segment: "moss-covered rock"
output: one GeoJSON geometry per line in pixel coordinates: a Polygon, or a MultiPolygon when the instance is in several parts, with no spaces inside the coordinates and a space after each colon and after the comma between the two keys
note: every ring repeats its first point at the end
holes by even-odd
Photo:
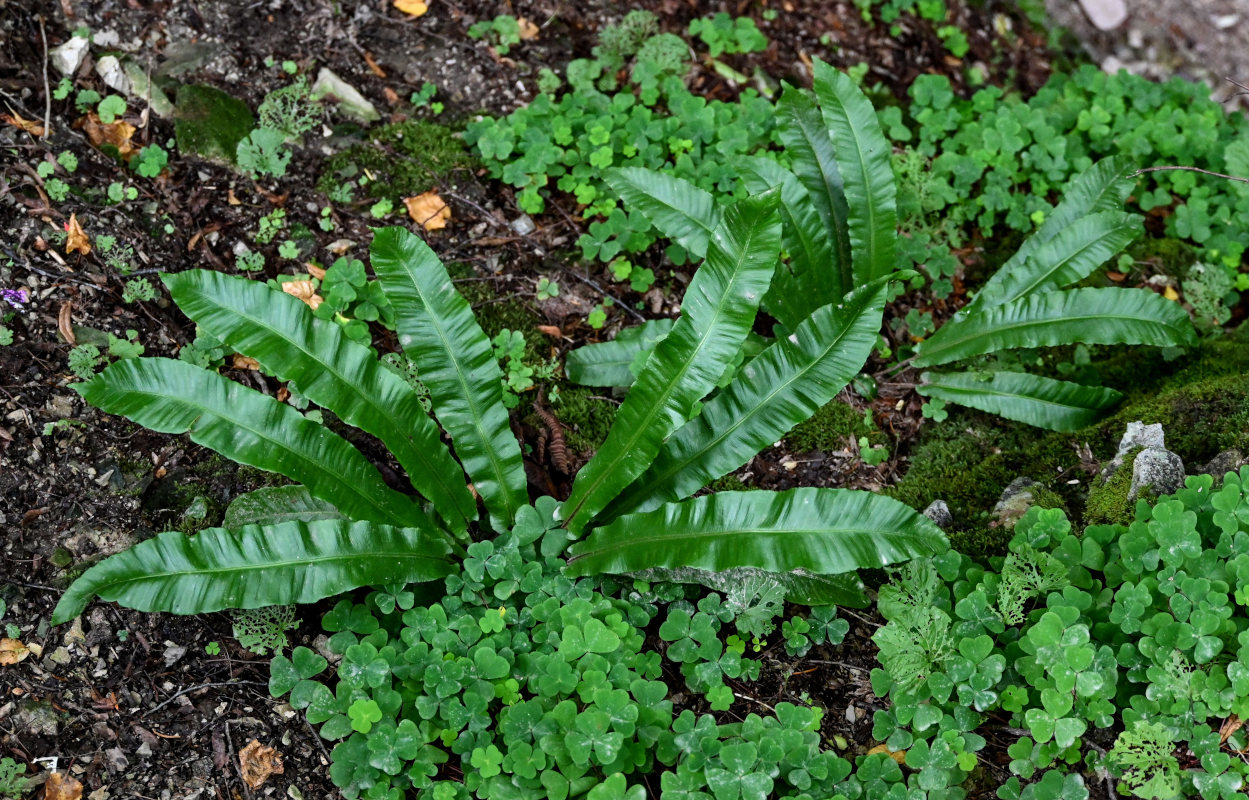
{"type": "Polygon", "coordinates": [[[396,200],[428,191],[454,170],[471,167],[475,162],[455,129],[425,120],[410,120],[381,126],[370,132],[368,142],[348,147],[330,158],[318,184],[319,191],[328,192],[344,180],[352,180],[367,172],[370,177],[362,188],[369,197],[396,200]]]}
{"type": "Polygon", "coordinates": [[[184,85],[177,90],[177,99],[174,113],[176,142],[180,153],[197,155],[220,163],[235,164],[237,148],[240,141],[248,136],[255,124],[255,119],[247,104],[214,87],[203,85],[184,85]]]}
{"type": "Polygon", "coordinates": [[[1128,499],[1132,480],[1132,465],[1136,455],[1143,449],[1138,447],[1131,450],[1125,455],[1120,466],[1104,480],[1096,479],[1090,488],[1086,499],[1082,521],[1084,525],[1103,524],[1129,525],[1134,518],[1134,504],[1128,499]]]}
{"type": "Polygon", "coordinates": [[[558,403],[554,407],[555,413],[565,428],[565,440],[571,450],[582,454],[597,450],[606,439],[617,412],[617,405],[602,396],[603,389],[566,384],[560,386],[558,403]]]}

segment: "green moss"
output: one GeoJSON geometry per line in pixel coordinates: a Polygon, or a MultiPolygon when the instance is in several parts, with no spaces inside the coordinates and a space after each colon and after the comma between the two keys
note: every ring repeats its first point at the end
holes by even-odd
{"type": "Polygon", "coordinates": [[[1145,236],[1128,247],[1126,253],[1138,262],[1147,262],[1171,277],[1180,278],[1186,275],[1189,267],[1197,260],[1198,251],[1191,245],[1184,241],[1173,238],[1157,238],[1150,236],[1145,236]]]}
{"type": "Polygon", "coordinates": [[[810,418],[796,426],[784,439],[790,449],[798,453],[839,450],[847,446],[847,439],[868,436],[873,444],[886,443],[885,437],[876,430],[863,414],[844,402],[833,400],[822,407],[810,418]]]}
{"type": "Polygon", "coordinates": [[[565,427],[565,439],[569,448],[576,452],[585,453],[597,450],[606,439],[618,408],[615,403],[603,398],[602,392],[609,390],[566,384],[560,386],[558,403],[553,407],[556,415],[565,427]]]}
{"type": "Polygon", "coordinates": [[[1083,525],[1106,524],[1128,525],[1133,521],[1135,504],[1128,500],[1131,482],[1133,460],[1141,448],[1136,448],[1125,457],[1123,465],[1118,469],[1104,482],[1095,482],[1089,491],[1084,510],[1083,525]]]}
{"type": "Polygon", "coordinates": [[[211,86],[199,85],[188,85],[178,88],[175,112],[175,136],[179,152],[185,155],[191,154],[228,164],[235,164],[238,143],[248,136],[254,125],[255,120],[247,104],[211,86]]]}
{"type": "Polygon", "coordinates": [[[712,492],[741,491],[750,491],[758,489],[747,484],[735,475],[729,474],[716,479],[706,486],[707,489],[712,492]]]}
{"type": "Polygon", "coordinates": [[[396,199],[417,195],[430,190],[454,170],[471,167],[475,162],[456,131],[452,128],[425,120],[410,120],[381,126],[371,133],[369,142],[351,146],[331,157],[318,183],[318,191],[327,192],[345,179],[353,179],[367,171],[371,177],[363,189],[370,197],[396,199]]]}

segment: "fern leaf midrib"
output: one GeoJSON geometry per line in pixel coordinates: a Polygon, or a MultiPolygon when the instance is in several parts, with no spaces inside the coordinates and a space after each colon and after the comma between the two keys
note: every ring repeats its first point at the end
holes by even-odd
{"type": "MultiPolygon", "coordinates": [[[[432,323],[436,330],[443,350],[448,356],[455,369],[456,377],[460,385],[461,394],[469,408],[476,428],[484,434],[486,430],[484,415],[479,406],[467,378],[467,373],[459,355],[450,344],[449,336],[438,315],[428,311],[430,307],[429,300],[414,277],[405,269],[409,275],[412,284],[426,311],[425,318],[432,323]]],[[[502,465],[495,448],[485,447],[494,477],[500,489],[499,494],[509,519],[514,518],[518,506],[514,505],[502,465]]],[[[455,443],[453,438],[452,442],[453,448],[455,443]]]]}
{"type": "MultiPolygon", "coordinates": [[[[435,465],[426,459],[425,454],[415,446],[415,442],[391,418],[390,413],[377,404],[376,398],[369,394],[359,391],[357,386],[345,375],[331,366],[327,371],[344,384],[351,388],[354,396],[364,399],[368,407],[376,412],[375,424],[409,445],[409,450],[427,467],[427,471],[449,498],[454,498],[456,491],[455,486],[446,482],[441,470],[435,469],[435,465]]],[[[231,310],[235,313],[263,327],[306,355],[324,366],[330,366],[314,353],[272,326],[265,324],[263,318],[257,318],[240,310],[231,310]]],[[[449,509],[461,517],[459,509],[449,509]]]]}
{"type": "MultiPolygon", "coordinates": [[[[101,583],[95,592],[102,597],[109,588],[141,584],[158,580],[183,576],[209,576],[271,570],[302,565],[309,566],[335,561],[353,562],[363,557],[359,553],[343,555],[331,555],[302,559],[294,559],[277,562],[267,562],[262,565],[244,564],[236,567],[194,568],[183,570],[168,570],[160,572],[147,572],[140,576],[101,583]]],[[[418,559],[436,562],[451,563],[449,559],[406,550],[392,552],[380,551],[369,551],[367,558],[407,560],[418,559]]]]}
{"type": "MultiPolygon", "coordinates": [[[[1079,410],[1088,411],[1092,407],[1081,405],[1076,405],[1018,393],[992,389],[974,389],[967,387],[955,387],[933,384],[934,388],[938,388],[944,392],[958,393],[962,392],[969,395],[989,397],[998,397],[1010,399],[1022,399],[1060,410],[1079,410]]],[[[1081,384],[1074,384],[1083,388],[1103,388],[1101,387],[1087,387],[1081,384]]]]}
{"type": "MultiPolygon", "coordinates": [[[[1082,315],[1066,315],[1038,320],[1030,320],[998,325],[988,332],[980,331],[951,340],[935,350],[938,357],[945,352],[956,348],[964,344],[1001,333],[1023,330],[1034,327],[1051,326],[1057,323],[1077,323],[1092,320],[1108,320],[1142,322],[1171,330],[1174,326],[1162,321],[1119,314],[1086,314],[1082,315]]],[[[935,366],[949,361],[933,361],[932,353],[927,353],[915,360],[916,366],[929,365],[935,366]]],[[[960,324],[971,325],[979,315],[973,315],[960,322],[960,324]]],[[[1027,347],[1027,344],[1002,348],[1007,350],[1027,347]]]]}
{"type": "Polygon", "coordinates": [[[733,275],[715,305],[715,311],[712,319],[698,338],[693,354],[668,381],[660,396],[661,402],[653,402],[644,419],[644,424],[638,424],[626,440],[627,445],[613,463],[602,467],[587,486],[577,504],[567,516],[568,524],[572,525],[582,513],[586,503],[606,480],[611,477],[620,460],[631,451],[639,439],[643,437],[657,416],[666,408],[668,400],[679,385],[680,381],[693,367],[708,340],[714,331],[718,320],[724,316],[726,307],[735,299],[733,289],[744,278],[742,266],[748,259],[751,245],[757,237],[761,235],[761,230],[752,230],[739,249],[740,255],[733,271],[733,275]]]}
{"type": "Polygon", "coordinates": [[[672,467],[657,475],[647,483],[663,484],[690,464],[701,458],[710,450],[717,446],[730,435],[742,427],[766,408],[774,398],[815,368],[823,359],[849,335],[852,329],[848,326],[821,351],[818,356],[788,380],[781,384],[760,401],[750,413],[725,429],[705,446],[672,467]]]}
{"type": "MultiPolygon", "coordinates": [[[[798,536],[815,538],[831,536],[869,536],[879,540],[892,541],[897,538],[907,542],[911,537],[907,533],[882,531],[878,528],[841,527],[815,528],[808,526],[748,526],[723,524],[712,528],[700,528],[696,531],[650,535],[632,536],[620,542],[586,552],[581,552],[569,559],[569,563],[591,557],[598,557],[625,549],[632,549],[641,545],[683,543],[723,537],[730,534],[734,536],[766,538],[776,538],[788,536],[798,536]]],[[[585,544],[587,549],[594,547],[595,542],[589,539],[585,544]]]]}
{"type": "MultiPolygon", "coordinates": [[[[197,426],[201,419],[207,414],[235,427],[250,432],[263,441],[268,442],[282,450],[293,455],[305,464],[313,466],[319,471],[336,479],[351,492],[363,500],[365,504],[378,510],[400,527],[410,527],[411,520],[399,516],[378,506],[377,502],[356,487],[340,473],[327,469],[323,463],[314,460],[304,453],[269,435],[256,428],[234,419],[228,419],[212,408],[193,400],[179,398],[179,402],[201,411],[192,421],[185,431],[190,435],[200,432],[197,426]]],[[[163,403],[170,402],[167,395],[141,389],[125,389],[126,393],[159,399],[163,403]]],[[[398,497],[406,497],[396,492],[398,497]]]]}

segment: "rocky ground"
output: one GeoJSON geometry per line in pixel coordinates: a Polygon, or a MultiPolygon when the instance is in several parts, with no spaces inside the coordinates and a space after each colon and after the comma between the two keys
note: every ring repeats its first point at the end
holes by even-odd
{"type": "MultiPolygon", "coordinates": [[[[298,714],[269,698],[267,660],[238,644],[229,614],[188,617],[138,613],[97,603],[79,621],[52,630],[49,613],[67,582],[88,563],[162,529],[190,530],[217,521],[230,499],[266,480],[180,438],[154,434],[85,406],[72,387],[70,344],[110,335],[139,342],[147,355],[173,355],[196,336],[192,325],[158,292],[148,301],[125,298],[125,280],[193,267],[232,268],[238,242],[274,209],[318,232],[321,177],[329,156],[351,142],[348,134],[309,138],[283,180],[254,182],[225,167],[170,150],[170,161],[154,180],[134,180],[91,143],[72,102],[47,97],[61,78],[47,55],[86,25],[96,42],[75,73],[78,88],[104,88],[96,67],[110,50],[124,54],[146,71],[218,87],[252,106],[282,81],[280,62],[314,73],[326,66],[393,120],[413,112],[400,100],[432,81],[452,122],[480,113],[504,113],[531,99],[536,72],[588,54],[596,31],[620,12],[615,3],[433,3],[426,15],[412,19],[383,2],[219,2],[215,0],[0,2],[0,103],[6,113],[49,129],[43,137],[11,124],[0,127],[0,287],[26,293],[10,345],[0,347],[0,625],[21,645],[10,665],[0,648],[0,754],[27,766],[41,780],[53,768],[75,777],[89,798],[333,797],[326,748],[298,714]],[[465,34],[471,22],[506,12],[535,21],[540,35],[504,58],[465,34]],[[38,166],[67,152],[77,159],[68,196],[55,200],[38,166]],[[254,788],[245,781],[244,766],[265,760],[254,748],[239,761],[250,741],[277,750],[285,768],[254,788]],[[96,243],[89,252],[66,253],[64,235],[73,219],[96,243]],[[137,193],[120,204],[104,201],[110,184],[121,180],[137,193]],[[100,247],[101,234],[115,238],[112,249],[100,247]]],[[[592,336],[574,299],[593,296],[594,277],[563,255],[581,230],[570,214],[549,213],[523,236],[510,226],[519,216],[510,193],[465,162],[436,175],[455,222],[431,242],[444,258],[473,266],[478,307],[513,301],[536,323],[559,326],[565,334],[554,356],[592,336]],[[538,269],[568,276],[564,306],[536,305],[532,287],[538,269]]],[[[803,84],[814,56],[844,67],[866,60],[872,76],[900,96],[916,75],[936,71],[963,78],[930,28],[904,25],[898,34],[864,23],[850,2],[785,1],[759,4],[781,13],[759,25],[773,45],[737,65],[803,84]]],[[[1245,25],[1223,25],[1236,8],[1195,11],[1178,0],[1137,9],[1123,32],[1101,35],[1069,21],[1102,58],[1120,53],[1117,43],[1158,35],[1169,49],[1141,50],[1150,67],[1201,76],[1236,66],[1212,57],[1245,52],[1212,45],[1245,25]],[[1175,25],[1150,15],[1174,5],[1175,25]]],[[[1047,78],[1053,58],[1044,31],[1031,29],[1024,15],[1008,5],[949,3],[991,82],[1032,91],[1047,78]]],[[[896,479],[900,461],[868,468],[848,453],[803,460],[781,448],[754,463],[760,484],[781,486],[804,482],[879,487],[896,479]]],[[[870,728],[870,710],[847,689],[864,683],[853,670],[827,668],[807,678],[812,691],[837,692],[846,733],[861,736],[870,728]]],[[[368,239],[369,201],[336,207],[333,231],[315,233],[317,247],[359,248],[368,239]]],[[[755,6],[643,0],[672,31],[708,11],[750,12],[755,6]]],[[[140,99],[129,108],[135,148],[172,139],[172,124],[140,99]]],[[[303,609],[291,641],[316,646],[318,608],[303,609]]],[[[729,90],[709,69],[694,74],[694,85],[712,96],[729,90]]],[[[896,413],[895,452],[905,453],[916,428],[896,413]]],[[[276,388],[251,370],[236,367],[228,374],[270,392],[276,388]]],[[[901,397],[889,397],[878,411],[884,419],[901,397]]]]}

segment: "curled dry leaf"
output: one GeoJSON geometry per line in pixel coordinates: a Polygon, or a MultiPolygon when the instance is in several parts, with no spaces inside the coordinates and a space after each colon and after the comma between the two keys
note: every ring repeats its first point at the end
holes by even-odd
{"type": "Polygon", "coordinates": [[[394,0],[394,7],[401,12],[415,18],[424,15],[428,10],[428,4],[422,0],[394,0]]]}
{"type": "Polygon", "coordinates": [[[137,150],[131,141],[136,130],[135,126],[120,120],[110,123],[102,123],[97,115],[93,111],[82,120],[82,128],[92,145],[99,148],[103,145],[109,145],[116,148],[123,159],[128,157],[137,150]]]}
{"type": "Polygon", "coordinates": [[[526,41],[537,39],[540,31],[537,25],[526,18],[522,17],[517,20],[519,28],[519,38],[526,41]]]}
{"type": "Polygon", "coordinates": [[[430,191],[422,194],[404,199],[410,217],[427,231],[431,231],[445,228],[451,217],[450,209],[436,191],[430,191]]]}
{"type": "Polygon", "coordinates": [[[253,358],[239,354],[234,354],[232,360],[232,365],[234,369],[259,370],[259,363],[253,358]]]}
{"type": "Polygon", "coordinates": [[[324,280],[327,271],[314,263],[306,262],[304,266],[312,277],[318,280],[324,280]]]}
{"type": "Polygon", "coordinates": [[[254,739],[239,752],[239,759],[242,777],[245,783],[252,789],[257,789],[273,774],[280,774],[284,772],[284,768],[281,755],[273,748],[262,744],[254,739]]]}
{"type": "Polygon", "coordinates": [[[79,800],[83,793],[83,784],[71,775],[59,772],[54,772],[49,775],[45,785],[44,800],[79,800]]]}
{"type": "Polygon", "coordinates": [[[6,666],[18,663],[28,657],[30,651],[20,640],[7,638],[0,639],[0,666],[6,666]]]}
{"type": "Polygon", "coordinates": [[[324,298],[315,292],[315,288],[311,280],[298,280],[296,281],[290,281],[282,284],[282,290],[286,293],[291,295],[301,300],[314,310],[323,302],[324,298]]]}
{"type": "Polygon", "coordinates": [[[72,323],[72,301],[66,300],[61,304],[58,315],[58,331],[66,342],[71,346],[75,346],[77,343],[72,323]]]}
{"type": "Polygon", "coordinates": [[[27,120],[15,114],[2,114],[0,119],[12,126],[20,129],[36,137],[42,137],[45,133],[45,129],[43,125],[37,121],[27,120]]]}
{"type": "Polygon", "coordinates": [[[66,247],[65,251],[67,254],[75,251],[84,256],[90,254],[91,248],[89,239],[81,225],[76,218],[76,214],[71,214],[71,218],[65,225],[65,230],[67,234],[66,247]]]}
{"type": "Polygon", "coordinates": [[[563,331],[558,326],[550,325],[539,325],[535,328],[540,332],[546,335],[558,339],[563,337],[563,331]]]}
{"type": "Polygon", "coordinates": [[[887,755],[899,764],[905,764],[906,750],[892,751],[886,745],[882,744],[874,747],[868,751],[868,755],[883,753],[887,755]]]}

